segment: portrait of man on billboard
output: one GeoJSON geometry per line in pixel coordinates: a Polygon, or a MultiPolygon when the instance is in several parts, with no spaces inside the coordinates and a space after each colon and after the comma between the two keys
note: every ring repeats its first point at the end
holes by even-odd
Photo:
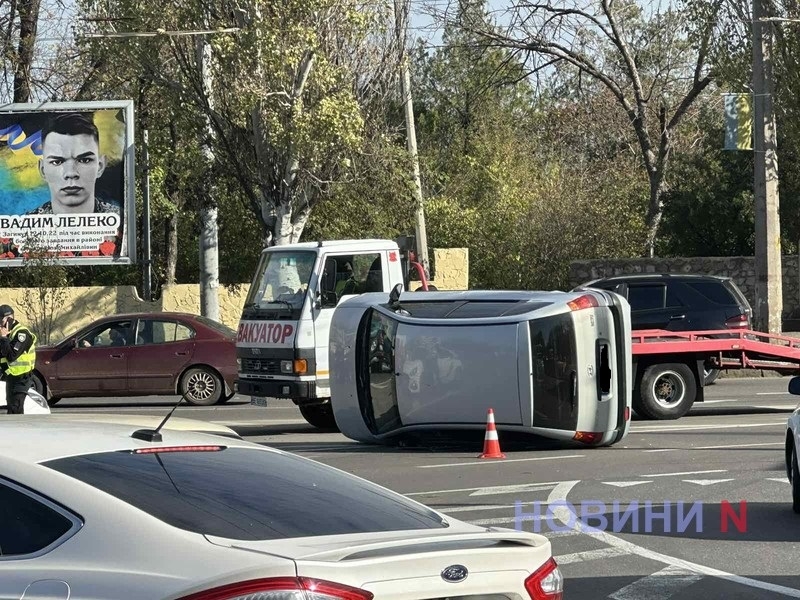
{"type": "Polygon", "coordinates": [[[39,160],[39,172],[49,188],[50,200],[27,214],[53,214],[122,212],[119,201],[98,197],[95,192],[96,182],[102,175],[108,163],[106,156],[100,153],[100,141],[98,128],[91,118],[79,113],[63,113],[51,118],[43,128],[41,135],[41,156],[39,160]]]}

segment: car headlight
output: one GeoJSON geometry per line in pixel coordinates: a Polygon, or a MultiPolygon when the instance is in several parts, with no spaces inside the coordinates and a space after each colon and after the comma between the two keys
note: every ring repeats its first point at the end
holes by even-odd
{"type": "Polygon", "coordinates": [[[292,374],[293,372],[293,361],[291,360],[282,360],[280,364],[280,368],[282,373],[292,374]]]}

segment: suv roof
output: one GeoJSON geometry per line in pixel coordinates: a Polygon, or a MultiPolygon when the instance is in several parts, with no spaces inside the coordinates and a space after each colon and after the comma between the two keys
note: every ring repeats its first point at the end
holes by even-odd
{"type": "Polygon", "coordinates": [[[585,285],[599,281],[634,280],[660,279],[691,280],[704,280],[727,281],[731,281],[731,277],[722,276],[699,274],[671,273],[634,273],[630,274],[622,274],[597,278],[586,284],[585,285]]]}

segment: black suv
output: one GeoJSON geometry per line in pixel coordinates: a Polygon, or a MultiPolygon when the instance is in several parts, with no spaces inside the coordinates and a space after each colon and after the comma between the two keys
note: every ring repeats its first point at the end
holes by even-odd
{"type": "MultiPolygon", "coordinates": [[[[743,294],[730,278],[716,276],[671,273],[667,274],[628,274],[599,279],[584,284],[578,287],[591,287],[614,291],[627,299],[631,307],[632,330],[652,329],[661,329],[670,331],[737,330],[752,328],[752,309],[743,294]]],[[[706,385],[712,382],[719,374],[714,370],[706,370],[706,385]]]]}

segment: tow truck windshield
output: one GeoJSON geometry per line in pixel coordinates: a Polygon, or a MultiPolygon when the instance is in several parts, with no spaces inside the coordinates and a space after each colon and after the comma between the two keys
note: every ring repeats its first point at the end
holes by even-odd
{"type": "Polygon", "coordinates": [[[290,313],[298,313],[303,306],[316,259],[316,253],[312,251],[277,251],[265,252],[262,256],[244,306],[245,311],[261,313],[265,311],[281,313],[284,318],[290,313]]]}

